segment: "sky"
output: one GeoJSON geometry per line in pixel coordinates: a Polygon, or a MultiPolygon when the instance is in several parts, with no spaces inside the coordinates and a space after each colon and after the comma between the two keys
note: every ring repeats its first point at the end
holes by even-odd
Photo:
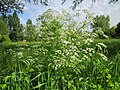
{"type": "MultiPolygon", "coordinates": [[[[103,15],[107,16],[108,15],[110,16],[110,20],[111,26],[113,26],[117,24],[119,21],[120,23],[120,0],[117,3],[113,4],[109,4],[109,0],[98,0],[97,2],[93,3],[92,4],[92,0],[89,0],[89,3],[88,0],[84,0],[80,5],[78,5],[76,9],[81,9],[79,10],[87,9],[91,12],[94,12],[96,16],[97,15],[103,15]]],[[[34,5],[29,3],[25,3],[24,12],[23,14],[19,14],[20,20],[24,25],[28,19],[31,19],[35,25],[36,21],[36,18],[48,9],[58,10],[58,11],[62,9],[68,10],[73,4],[72,5],[72,0],[67,0],[62,6],[61,3],[62,0],[49,0],[52,2],[49,2],[48,6],[40,5],[42,4],[36,5],[34,5]]]]}

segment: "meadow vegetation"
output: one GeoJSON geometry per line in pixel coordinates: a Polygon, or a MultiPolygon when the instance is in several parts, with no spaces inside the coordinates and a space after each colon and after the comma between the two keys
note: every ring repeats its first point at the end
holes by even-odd
{"type": "Polygon", "coordinates": [[[120,55],[118,52],[112,59],[107,57],[106,56],[107,51],[107,47],[105,44],[101,43],[94,43],[94,40],[90,39],[85,40],[81,38],[76,37],[76,33],[74,37],[72,32],[72,37],[70,37],[71,35],[66,35],[66,37],[61,37],[59,34],[58,38],[54,37],[50,40],[40,43],[35,43],[29,44],[25,43],[21,44],[13,44],[9,45],[4,43],[5,44],[1,45],[2,49],[0,53],[1,68],[0,79],[1,84],[0,85],[2,89],[3,90],[32,90],[30,89],[37,90],[93,90],[106,90],[104,89],[111,90],[119,90],[120,86],[120,76],[119,78],[120,71],[119,67],[120,63],[119,58],[120,60],[120,55]],[[59,40],[59,42],[55,42],[59,40]]]}
{"type": "MultiPolygon", "coordinates": [[[[97,27],[99,26],[94,27],[94,32],[87,32],[87,28],[94,19],[93,17],[93,13],[88,12],[87,10],[82,10],[85,14],[85,20],[81,21],[79,19],[80,15],[78,10],[75,15],[71,16],[71,14],[63,9],[62,13],[49,9],[37,18],[37,22],[38,20],[37,26],[32,25],[32,21],[28,19],[26,28],[22,32],[20,28],[18,33],[13,25],[11,29],[11,37],[13,42],[9,42],[5,41],[0,43],[0,48],[1,46],[0,53],[0,89],[5,90],[120,90],[120,64],[119,39],[108,39],[112,36],[106,36],[106,32],[102,31],[102,27],[97,27]],[[73,17],[74,16],[79,21],[76,21],[73,17]],[[17,33],[15,37],[13,37],[15,33],[17,33]],[[25,40],[25,43],[20,41],[25,40]]],[[[16,24],[22,28],[19,23],[16,24]]],[[[15,13],[16,19],[17,21],[18,19],[15,13]]],[[[107,30],[111,30],[109,27],[107,30]]]]}

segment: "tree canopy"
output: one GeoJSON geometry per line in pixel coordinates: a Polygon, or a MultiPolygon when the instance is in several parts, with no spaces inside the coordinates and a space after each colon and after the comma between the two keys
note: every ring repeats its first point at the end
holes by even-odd
{"type": "Polygon", "coordinates": [[[93,32],[97,32],[95,31],[100,30],[104,32],[105,34],[111,38],[115,38],[119,36],[117,35],[120,35],[120,23],[117,24],[117,29],[115,26],[111,27],[110,26],[110,17],[108,16],[104,17],[106,16],[103,15],[98,16],[97,14],[97,16],[93,18],[93,22],[91,23],[91,27],[93,30],[93,32]]]}
{"type": "Polygon", "coordinates": [[[26,23],[26,25],[32,24],[32,20],[28,19],[26,23]]]}
{"type": "Polygon", "coordinates": [[[36,26],[32,24],[32,20],[30,19],[28,19],[26,23],[26,28],[25,33],[26,31],[25,36],[26,40],[29,41],[35,41],[37,36],[36,33],[35,29],[36,31],[36,26]]]}
{"type": "Polygon", "coordinates": [[[99,17],[98,14],[95,18],[94,16],[93,23],[91,23],[91,25],[93,29],[93,31],[97,30],[98,27],[100,27],[105,34],[108,34],[108,32],[110,28],[110,17],[109,16],[105,17],[104,15],[100,15],[99,17]]]}
{"type": "MultiPolygon", "coordinates": [[[[48,6],[48,2],[52,0],[28,0],[26,1],[32,2],[33,1],[35,3],[40,3],[44,5],[48,6]]],[[[78,5],[84,1],[86,0],[71,0],[73,5],[72,7],[73,11],[78,5]]],[[[109,4],[118,2],[120,0],[109,0],[109,4]]],[[[60,0],[63,2],[60,4],[63,4],[68,0],[60,0]]],[[[93,3],[97,1],[100,1],[98,0],[91,0],[93,3]]],[[[90,2],[89,0],[88,2],[90,2]]]]}
{"type": "Polygon", "coordinates": [[[8,28],[6,24],[0,19],[0,35],[8,35],[8,28]]]}
{"type": "Polygon", "coordinates": [[[16,12],[14,12],[13,15],[9,15],[8,18],[8,22],[9,32],[9,36],[12,41],[17,41],[21,38],[19,38],[21,32],[22,32],[21,28],[23,28],[21,24],[20,25],[20,20],[16,12]]]}
{"type": "Polygon", "coordinates": [[[21,1],[22,0],[0,0],[0,14],[4,14],[10,12],[12,12],[14,10],[20,12],[22,12],[24,5],[21,1]]]}
{"type": "MultiPolygon", "coordinates": [[[[2,14],[2,15],[9,12],[15,11],[22,12],[25,4],[23,4],[23,1],[30,2],[36,4],[40,3],[44,5],[48,6],[48,4],[50,0],[0,0],[0,14],[2,14]]],[[[84,1],[85,0],[72,0],[73,5],[72,8],[73,9],[75,9],[78,5],[84,1]]],[[[114,3],[120,0],[110,0],[109,3],[114,3]]],[[[63,4],[68,0],[60,0],[63,2],[60,4],[63,4]]],[[[97,0],[92,0],[92,2],[95,2],[99,0],[97,0]]]]}
{"type": "Polygon", "coordinates": [[[117,25],[117,28],[115,30],[117,37],[120,37],[120,21],[117,25]]]}

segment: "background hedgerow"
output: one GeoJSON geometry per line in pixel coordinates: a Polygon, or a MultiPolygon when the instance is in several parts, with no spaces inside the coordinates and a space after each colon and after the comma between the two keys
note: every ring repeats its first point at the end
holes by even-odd
{"type": "Polygon", "coordinates": [[[108,39],[110,40],[106,39],[97,39],[94,41],[98,43],[99,42],[104,43],[107,47],[108,54],[106,55],[109,57],[115,56],[120,50],[120,40],[118,39],[108,39]]]}

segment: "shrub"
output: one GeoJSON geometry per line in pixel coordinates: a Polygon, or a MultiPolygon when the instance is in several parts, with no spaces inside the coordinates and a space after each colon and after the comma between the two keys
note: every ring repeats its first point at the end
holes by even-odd
{"type": "Polygon", "coordinates": [[[1,35],[0,40],[0,42],[10,42],[10,40],[9,36],[5,35],[1,35]]]}
{"type": "Polygon", "coordinates": [[[1,33],[0,36],[0,42],[2,38],[2,37],[1,33]]]}
{"type": "Polygon", "coordinates": [[[108,52],[107,55],[108,57],[112,57],[116,55],[120,50],[120,39],[97,39],[94,41],[98,43],[99,42],[104,43],[107,47],[108,52]]]}
{"type": "Polygon", "coordinates": [[[8,35],[8,28],[6,24],[0,19],[0,34],[3,35],[8,35]]]}

